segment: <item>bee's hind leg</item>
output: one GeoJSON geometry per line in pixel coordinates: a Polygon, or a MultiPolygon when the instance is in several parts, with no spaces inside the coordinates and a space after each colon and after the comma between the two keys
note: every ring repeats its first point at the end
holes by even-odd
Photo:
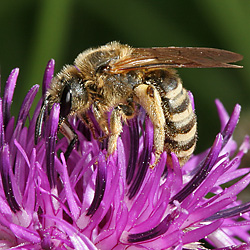
{"type": "Polygon", "coordinates": [[[144,108],[150,119],[153,125],[154,129],[154,141],[155,157],[155,161],[151,167],[152,169],[157,164],[160,158],[164,148],[165,133],[164,129],[165,125],[165,119],[162,107],[161,99],[160,94],[156,88],[152,85],[144,84],[139,84],[134,90],[137,98],[137,102],[144,108]]]}

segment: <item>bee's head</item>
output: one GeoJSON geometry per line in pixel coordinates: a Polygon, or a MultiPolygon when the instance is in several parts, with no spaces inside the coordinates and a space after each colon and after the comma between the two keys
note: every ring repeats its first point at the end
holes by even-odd
{"type": "Polygon", "coordinates": [[[35,131],[35,143],[37,143],[38,137],[41,137],[42,124],[46,114],[49,114],[54,104],[56,103],[60,104],[60,122],[62,122],[69,117],[68,116],[83,112],[89,107],[89,96],[86,88],[84,79],[78,74],[78,70],[73,66],[66,66],[59,74],[52,79],[49,89],[48,89],[38,117],[37,119],[35,131]]]}

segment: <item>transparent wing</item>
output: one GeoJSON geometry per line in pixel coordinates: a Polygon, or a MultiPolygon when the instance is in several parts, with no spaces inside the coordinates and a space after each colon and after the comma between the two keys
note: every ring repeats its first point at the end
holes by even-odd
{"type": "Polygon", "coordinates": [[[213,68],[217,67],[230,68],[242,68],[242,66],[231,64],[229,63],[236,62],[242,60],[243,56],[239,54],[225,50],[210,48],[186,47],[156,47],[152,48],[134,48],[132,53],[129,57],[118,60],[114,63],[110,65],[110,72],[116,73],[133,70],[141,68],[196,68],[213,68]]]}

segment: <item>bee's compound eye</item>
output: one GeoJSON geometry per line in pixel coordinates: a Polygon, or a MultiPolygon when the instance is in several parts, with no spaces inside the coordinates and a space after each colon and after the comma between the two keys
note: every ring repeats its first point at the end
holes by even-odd
{"type": "Polygon", "coordinates": [[[72,97],[71,89],[69,85],[66,85],[62,93],[60,104],[60,116],[63,117],[67,117],[67,116],[70,112],[71,111],[72,97]]]}

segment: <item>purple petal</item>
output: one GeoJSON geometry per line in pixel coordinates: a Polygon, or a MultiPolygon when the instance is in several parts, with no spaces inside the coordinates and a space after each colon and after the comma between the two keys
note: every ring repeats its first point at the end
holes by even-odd
{"type": "Polygon", "coordinates": [[[171,155],[173,166],[173,171],[175,183],[176,186],[181,187],[183,184],[182,175],[181,168],[179,162],[179,161],[176,155],[172,152],[171,155]]]}
{"type": "Polygon", "coordinates": [[[107,176],[106,169],[106,162],[104,154],[100,153],[99,156],[97,171],[96,181],[95,188],[95,193],[94,198],[91,205],[88,210],[87,215],[87,216],[92,215],[93,215],[100,205],[101,201],[102,201],[106,186],[106,180],[107,176]]]}
{"type": "Polygon", "coordinates": [[[10,176],[9,171],[11,171],[10,159],[9,158],[9,149],[8,145],[4,145],[2,149],[1,148],[0,157],[1,174],[3,185],[3,186],[6,198],[11,209],[14,213],[15,213],[20,210],[20,208],[17,202],[13,193],[12,183],[11,180],[10,176]]]}
{"type": "Polygon", "coordinates": [[[73,215],[73,219],[76,220],[78,217],[80,213],[79,206],[76,201],[74,197],[74,192],[72,189],[70,179],[68,175],[67,167],[65,159],[63,153],[60,154],[60,155],[62,162],[62,168],[63,174],[62,172],[61,178],[62,178],[65,190],[66,196],[71,213],[73,215]]]}
{"type": "Polygon", "coordinates": [[[37,93],[39,89],[39,85],[34,85],[29,91],[26,96],[22,104],[18,117],[17,122],[21,120],[22,120],[23,124],[25,123],[27,116],[30,110],[32,104],[37,93]]]}
{"type": "Polygon", "coordinates": [[[241,112],[241,106],[237,104],[234,109],[231,116],[230,117],[222,132],[223,140],[223,148],[227,143],[228,141],[231,137],[237,124],[239,120],[240,110],[241,112]]]}
{"type": "Polygon", "coordinates": [[[240,245],[236,245],[220,248],[216,248],[216,250],[249,250],[250,248],[250,244],[248,243],[244,243],[240,245]]]}
{"type": "Polygon", "coordinates": [[[218,98],[217,100],[216,98],[215,102],[217,109],[218,114],[219,116],[221,127],[221,132],[223,131],[225,127],[228,122],[229,118],[229,116],[226,110],[223,105],[218,98]]]}
{"type": "Polygon", "coordinates": [[[236,216],[240,216],[240,215],[250,211],[250,202],[246,202],[248,203],[241,204],[241,205],[226,209],[222,210],[207,218],[206,221],[219,220],[217,219],[224,218],[228,218],[236,216]]]}
{"type": "MultiPolygon", "coordinates": [[[[14,143],[14,140],[20,141],[20,138],[22,134],[23,124],[22,120],[21,122],[20,120],[16,125],[16,126],[11,138],[10,139],[9,143],[10,157],[11,155],[10,159],[10,163],[13,167],[15,163],[15,158],[17,150],[17,149],[14,143]]],[[[7,138],[7,133],[6,136],[7,138]]]]}
{"type": "Polygon", "coordinates": [[[26,182],[27,178],[27,174],[28,168],[27,170],[26,163],[29,169],[30,168],[30,164],[29,159],[25,150],[27,131],[25,128],[25,130],[21,135],[21,144],[18,143],[17,140],[14,140],[14,144],[17,149],[18,149],[16,153],[15,168],[15,178],[18,184],[18,186],[22,193],[23,193],[24,190],[27,183],[26,182]]]}
{"type": "MultiPolygon", "coordinates": [[[[243,169],[238,169],[232,172],[227,172],[220,177],[218,181],[217,181],[215,186],[217,186],[221,185],[238,178],[244,175],[249,173],[250,169],[245,169],[241,168],[243,169]]],[[[237,157],[232,163],[233,166],[235,162],[236,164],[238,160],[238,159],[237,157]]]]}
{"type": "MultiPolygon", "coordinates": [[[[189,197],[186,198],[184,204],[182,205],[186,208],[187,205],[190,211],[192,211],[192,204],[195,208],[197,205],[197,201],[202,199],[202,197],[205,197],[212,189],[214,185],[223,172],[223,170],[225,167],[227,163],[227,161],[223,161],[215,170],[210,172],[209,174],[207,171],[208,175],[206,179],[205,177],[205,179],[193,193],[192,195],[192,199],[189,197]]],[[[212,203],[212,201],[209,202],[212,203]]]]}
{"type": "Polygon", "coordinates": [[[188,91],[188,95],[192,106],[192,109],[195,110],[194,96],[193,95],[191,91],[188,91]]]}
{"type": "Polygon", "coordinates": [[[133,119],[128,122],[130,138],[130,146],[129,150],[130,154],[127,169],[126,176],[128,185],[129,185],[134,177],[135,172],[136,168],[138,154],[139,146],[139,130],[138,123],[137,119],[133,119]]]}
{"type": "Polygon", "coordinates": [[[135,177],[131,184],[129,188],[129,199],[131,199],[136,195],[140,188],[142,184],[148,169],[153,143],[152,145],[153,140],[152,135],[153,137],[152,130],[153,132],[152,124],[148,117],[146,117],[145,125],[145,129],[144,144],[143,142],[144,148],[141,155],[140,156],[138,164],[138,169],[136,174],[134,175],[135,177]]]}
{"type": "Polygon", "coordinates": [[[42,89],[42,96],[44,97],[51,81],[53,77],[54,73],[55,62],[54,59],[51,59],[48,63],[46,67],[43,80],[42,89]]]}
{"type": "Polygon", "coordinates": [[[195,223],[199,223],[201,221],[214,221],[207,218],[212,215],[221,209],[231,204],[233,200],[232,198],[227,198],[223,200],[218,201],[220,202],[215,202],[211,204],[210,205],[208,201],[206,204],[202,205],[198,208],[193,210],[192,208],[188,210],[192,213],[188,218],[188,220],[184,222],[183,227],[186,227],[191,226],[195,223]]]}
{"type": "Polygon", "coordinates": [[[202,163],[202,166],[198,172],[187,184],[182,190],[173,197],[171,203],[175,200],[181,202],[199,186],[209,173],[210,170],[215,162],[216,161],[221,149],[222,143],[222,137],[219,133],[216,137],[215,141],[210,151],[207,156],[202,163]]]}
{"type": "Polygon", "coordinates": [[[10,114],[10,110],[12,101],[15,88],[17,79],[19,73],[19,69],[17,68],[12,70],[6,83],[4,94],[3,103],[3,111],[4,123],[6,126],[11,116],[10,114]]]}
{"type": "Polygon", "coordinates": [[[250,181],[250,174],[247,175],[236,183],[232,185],[226,189],[227,193],[226,195],[230,197],[231,195],[231,197],[235,195],[235,196],[239,193],[245,188],[249,185],[250,181]]]}
{"type": "Polygon", "coordinates": [[[11,117],[6,127],[5,128],[5,142],[9,142],[8,143],[10,142],[12,137],[13,137],[15,122],[15,117],[11,117]]]}
{"type": "Polygon", "coordinates": [[[76,228],[71,225],[67,223],[63,220],[56,217],[49,216],[45,216],[52,220],[58,223],[58,224],[68,235],[74,247],[74,249],[83,250],[97,250],[97,249],[91,241],[83,234],[82,234],[76,230],[76,228]]]}
{"type": "Polygon", "coordinates": [[[31,214],[34,209],[36,201],[36,180],[35,176],[36,166],[36,151],[34,148],[33,150],[30,157],[30,170],[27,178],[25,190],[23,194],[23,207],[25,207],[28,213],[29,211],[31,214]]]}
{"type": "MultiPolygon", "coordinates": [[[[124,191],[122,188],[125,183],[125,174],[124,161],[116,156],[115,152],[114,156],[110,156],[107,163],[107,171],[106,186],[103,198],[99,207],[92,216],[93,217],[86,216],[83,220],[79,218],[79,223],[84,224],[88,224],[84,231],[87,235],[92,232],[92,231],[96,225],[103,224],[105,218],[108,214],[113,201],[113,207],[116,203],[120,208],[121,202],[124,198],[124,191]],[[119,183],[123,183],[121,190],[117,189],[119,183]]],[[[119,138],[118,140],[118,145],[119,151],[124,152],[120,145],[119,138]]],[[[88,196],[88,190],[86,190],[85,196],[88,196]]],[[[123,224],[121,221],[121,225],[123,224]]]]}
{"type": "Polygon", "coordinates": [[[2,110],[3,110],[2,104],[2,100],[0,97],[0,148],[2,148],[4,144],[5,138],[4,129],[3,114],[2,110]]]}
{"type": "Polygon", "coordinates": [[[163,234],[167,231],[169,227],[173,222],[174,218],[175,218],[176,214],[170,214],[166,216],[159,225],[154,228],[150,229],[149,231],[145,231],[140,233],[134,234],[129,234],[128,237],[128,242],[131,243],[139,242],[149,240],[153,238],[157,237],[163,234]]]}
{"type": "Polygon", "coordinates": [[[49,120],[46,124],[46,129],[47,133],[46,140],[46,159],[47,173],[48,177],[51,187],[54,187],[56,183],[55,169],[54,164],[55,150],[55,146],[57,137],[57,133],[59,118],[60,109],[60,105],[58,104],[54,104],[51,111],[49,118],[49,120]]]}
{"type": "Polygon", "coordinates": [[[166,208],[168,200],[169,193],[163,192],[166,190],[170,191],[165,187],[162,187],[163,191],[160,197],[158,197],[159,182],[165,165],[166,159],[166,154],[165,152],[156,168],[148,172],[141,189],[135,197],[133,198],[132,207],[131,207],[128,215],[129,221],[127,222],[127,226],[133,228],[131,231],[132,234],[139,232],[139,233],[145,231],[157,226],[160,222],[164,213],[163,208],[167,209],[166,208]],[[159,200],[156,206],[156,200],[159,200]]]}
{"type": "Polygon", "coordinates": [[[219,229],[215,231],[207,237],[209,243],[213,245],[213,246],[220,247],[226,246],[235,245],[236,243],[235,239],[231,237],[225,231],[221,229],[219,229]]]}
{"type": "Polygon", "coordinates": [[[239,150],[241,153],[241,157],[245,154],[247,153],[250,148],[250,142],[249,138],[250,139],[248,135],[247,136],[246,135],[242,144],[239,149],[239,150]]]}
{"type": "Polygon", "coordinates": [[[196,229],[189,231],[187,231],[184,235],[182,240],[183,242],[183,244],[188,244],[194,242],[196,242],[200,240],[206,236],[213,232],[220,227],[223,221],[224,220],[218,220],[208,225],[202,226],[196,229]]]}
{"type": "Polygon", "coordinates": [[[12,224],[10,224],[10,228],[12,231],[16,236],[17,237],[27,242],[32,242],[33,244],[40,243],[40,239],[41,240],[39,236],[34,230],[30,230],[26,228],[22,227],[18,225],[12,224]]]}

